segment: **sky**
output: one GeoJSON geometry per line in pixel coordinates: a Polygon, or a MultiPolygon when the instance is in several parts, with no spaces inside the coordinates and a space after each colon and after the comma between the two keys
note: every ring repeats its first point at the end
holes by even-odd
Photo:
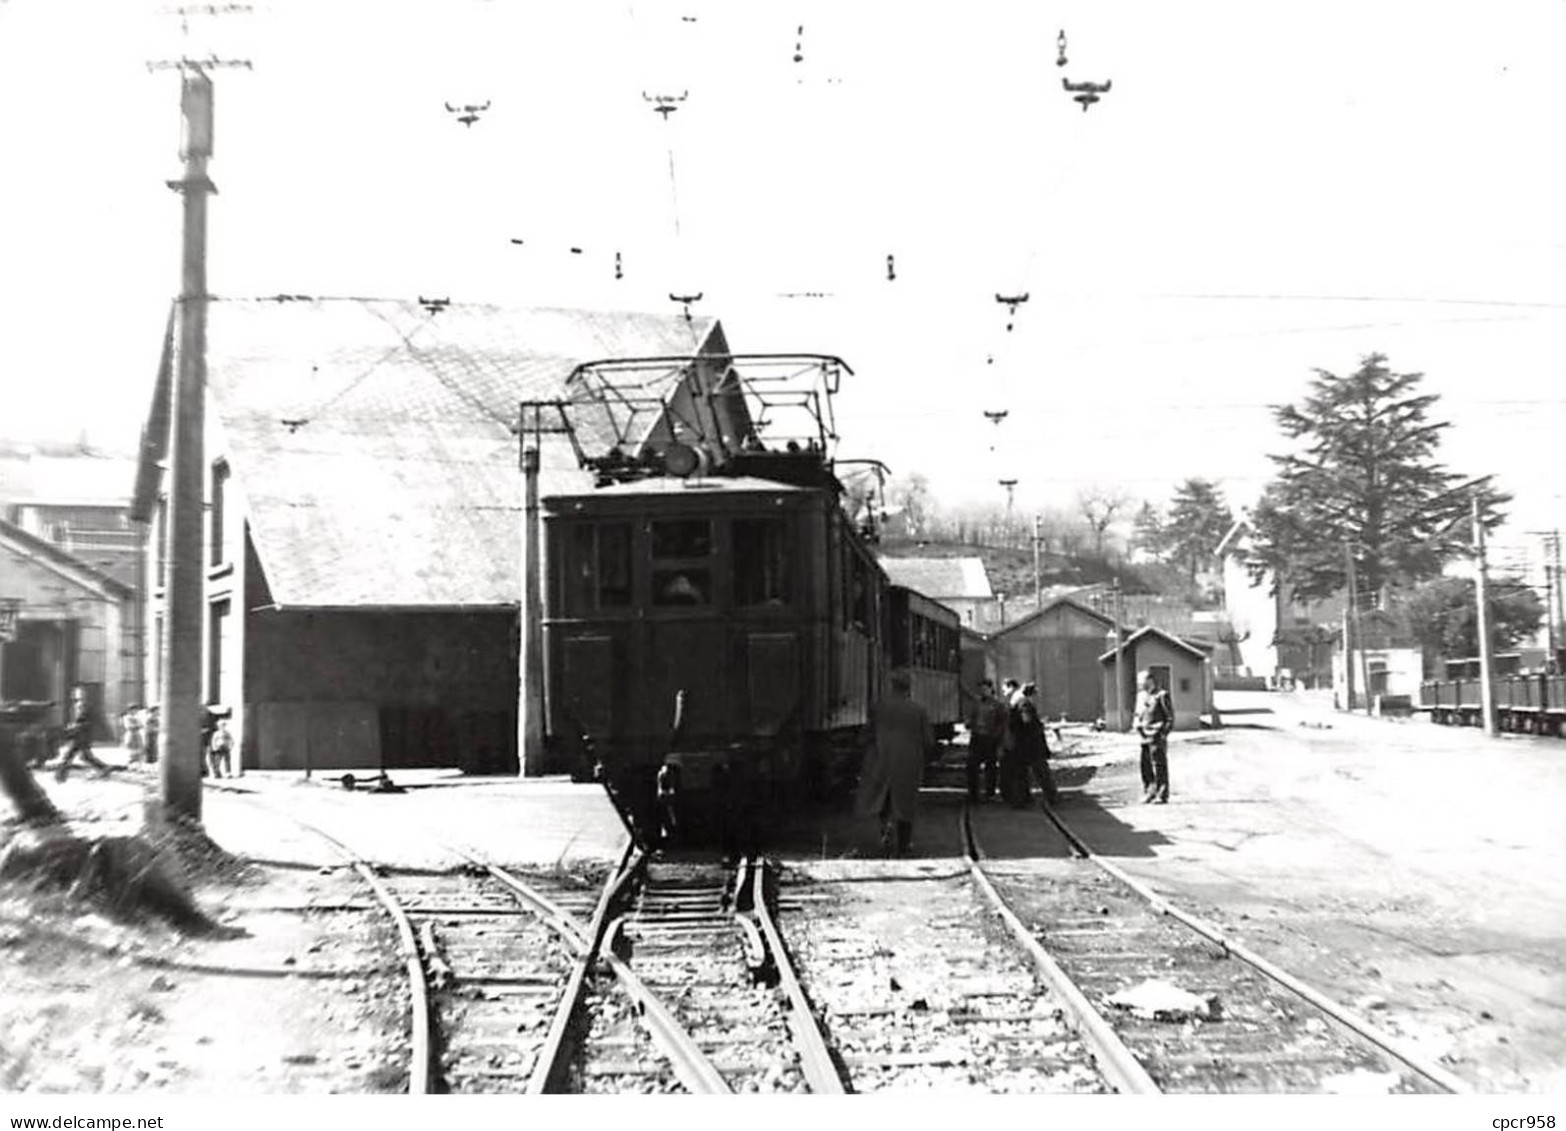
{"type": "Polygon", "coordinates": [[[1494,473],[1516,499],[1495,550],[1523,562],[1566,516],[1558,454],[1566,427],[1566,122],[1566,3],[1314,0],[1308,3],[998,0],[957,3],[427,0],[256,0],[251,12],[176,17],[169,4],[0,0],[0,311],[0,436],[89,438],[104,447],[131,447],[147,408],[168,301],[178,286],[179,199],[163,183],[178,174],[178,77],[147,62],[186,55],[249,59],[253,69],[218,69],[209,280],[212,293],[386,296],[675,311],[668,294],[698,292],[736,350],[838,353],[854,368],[837,402],[841,457],[879,457],[897,474],[923,473],[940,502],[1001,501],[1000,478],[1017,478],[1017,508],[1064,507],[1094,485],[1162,503],[1184,477],[1216,478],[1236,505],[1253,501],[1283,444],[1267,406],[1301,398],[1316,367],[1347,374],[1372,350],[1425,377],[1448,429],[1441,457],[1463,474],[1494,473]],[[1087,112],[1061,89],[1062,78],[1114,84],[1087,112]],[[471,127],[446,112],[444,103],[490,103],[471,127]],[[685,96],[667,122],[646,99],[685,96]],[[996,293],[1028,293],[1011,322],[996,293]]]}

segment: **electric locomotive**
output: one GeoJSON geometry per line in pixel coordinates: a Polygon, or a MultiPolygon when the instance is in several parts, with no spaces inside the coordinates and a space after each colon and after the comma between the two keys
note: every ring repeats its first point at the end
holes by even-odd
{"type": "MultiPolygon", "coordinates": [[[[806,797],[845,797],[857,776],[871,714],[895,661],[950,671],[955,704],[956,618],[935,627],[939,606],[907,591],[895,600],[870,543],[845,512],[827,448],[830,433],[769,449],[730,400],[720,443],[699,432],[699,414],[687,413],[687,443],[675,438],[598,463],[599,485],[592,490],[543,498],[546,743],[558,762],[594,769],[644,840],[696,830],[727,819],[753,827],[806,797]],[[892,648],[892,624],[903,627],[898,648],[892,648]]],[[[737,379],[731,366],[715,390],[737,379]]]]}

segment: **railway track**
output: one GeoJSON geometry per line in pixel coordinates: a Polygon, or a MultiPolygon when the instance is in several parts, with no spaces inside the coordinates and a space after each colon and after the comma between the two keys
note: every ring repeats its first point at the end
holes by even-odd
{"type": "Polygon", "coordinates": [[[1074,1030],[1069,1011],[1057,991],[1036,976],[1028,955],[989,910],[973,876],[957,860],[918,865],[886,864],[867,874],[863,862],[791,874],[776,894],[788,947],[798,957],[802,979],[852,1091],[871,1092],[896,1089],[965,1090],[984,1093],[1103,1092],[1117,1088],[1091,1048],[1074,1030]]]}
{"type": "Polygon", "coordinates": [[[601,886],[569,872],[511,872],[464,849],[430,839],[466,863],[458,869],[389,869],[373,865],[342,839],[290,811],[291,823],[330,844],[375,896],[375,902],[298,908],[313,914],[383,912],[391,918],[406,976],[409,1021],[408,1092],[835,1092],[843,1089],[792,971],[765,896],[766,868],[749,859],[738,869],[708,863],[647,861],[629,848],[601,886]]]}
{"type": "Polygon", "coordinates": [[[1177,910],[1112,864],[1093,855],[1055,813],[1050,815],[1078,854],[1073,858],[1009,862],[1004,868],[984,860],[965,811],[963,833],[969,848],[969,868],[989,891],[993,907],[1040,946],[1046,959],[1080,994],[1081,1023],[1106,1056],[1130,1055],[1159,1090],[1203,1093],[1348,1091],[1363,1086],[1398,1092],[1467,1091],[1461,1081],[1418,1057],[1346,1010],[1193,917],[1177,910]],[[1111,1000],[1140,987],[1141,1004],[1123,997],[1119,1007],[1111,1000]],[[1191,998],[1168,1000],[1167,985],[1185,991],[1191,998]]]}

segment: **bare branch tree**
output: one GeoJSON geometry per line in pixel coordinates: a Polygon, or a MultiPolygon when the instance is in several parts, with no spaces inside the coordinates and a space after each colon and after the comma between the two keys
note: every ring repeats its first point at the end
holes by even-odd
{"type": "Polygon", "coordinates": [[[1096,554],[1103,557],[1105,536],[1117,516],[1129,507],[1132,501],[1129,495],[1122,491],[1097,485],[1091,485],[1078,492],[1076,501],[1078,510],[1087,522],[1093,534],[1096,554]]]}

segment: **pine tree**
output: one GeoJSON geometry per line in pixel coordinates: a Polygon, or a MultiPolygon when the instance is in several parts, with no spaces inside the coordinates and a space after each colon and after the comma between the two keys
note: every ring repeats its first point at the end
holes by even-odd
{"type": "Polygon", "coordinates": [[[1445,424],[1427,419],[1438,396],[1418,392],[1422,373],[1392,373],[1382,354],[1370,354],[1355,373],[1344,378],[1319,369],[1302,403],[1272,408],[1284,436],[1298,443],[1294,452],[1270,456],[1278,470],[1252,515],[1255,543],[1250,563],[1255,576],[1270,572],[1300,599],[1322,598],[1346,588],[1346,553],[1354,556],[1359,593],[1376,594],[1389,585],[1407,585],[1438,576],[1446,563],[1468,551],[1470,533],[1467,517],[1472,499],[1477,495],[1486,527],[1502,522],[1500,507],[1511,498],[1492,489],[1490,476],[1466,479],[1436,461],[1435,454],[1445,424]]]}
{"type": "Polygon", "coordinates": [[[1201,478],[1188,478],[1178,486],[1172,499],[1165,528],[1165,543],[1172,561],[1187,568],[1189,576],[1194,580],[1202,565],[1212,557],[1216,548],[1233,524],[1233,515],[1216,483],[1201,478]]]}

